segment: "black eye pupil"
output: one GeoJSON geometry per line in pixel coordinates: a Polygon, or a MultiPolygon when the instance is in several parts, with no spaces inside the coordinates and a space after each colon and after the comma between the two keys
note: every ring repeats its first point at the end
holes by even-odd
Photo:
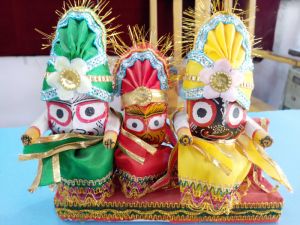
{"type": "Polygon", "coordinates": [[[61,119],[62,118],[64,114],[62,109],[57,109],[56,113],[57,117],[61,119]]]}
{"type": "Polygon", "coordinates": [[[155,126],[158,126],[159,125],[159,121],[157,120],[155,120],[154,123],[155,126]]]}
{"type": "Polygon", "coordinates": [[[233,116],[234,118],[238,118],[240,113],[240,112],[239,108],[235,108],[233,111],[233,116]]]}
{"type": "Polygon", "coordinates": [[[137,123],[135,122],[133,122],[132,125],[133,128],[137,128],[137,123]]]}
{"type": "Polygon", "coordinates": [[[86,116],[90,116],[94,115],[95,111],[96,110],[92,107],[87,107],[85,110],[85,112],[86,116]]]}
{"type": "Polygon", "coordinates": [[[206,109],[202,108],[200,108],[197,110],[197,114],[199,118],[201,118],[205,117],[207,113],[206,109]]]}

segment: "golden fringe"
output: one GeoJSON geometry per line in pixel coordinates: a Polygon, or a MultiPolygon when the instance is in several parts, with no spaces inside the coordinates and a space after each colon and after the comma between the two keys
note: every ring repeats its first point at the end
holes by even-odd
{"type": "Polygon", "coordinates": [[[151,175],[143,177],[137,177],[125,171],[119,170],[118,173],[118,179],[121,185],[121,189],[126,198],[131,198],[135,199],[140,198],[151,192],[152,192],[150,186],[158,180],[165,173],[159,174],[151,175]],[[137,189],[136,185],[140,186],[137,189]]]}
{"type": "MultiPolygon", "coordinates": [[[[183,209],[175,209],[174,205],[170,203],[169,207],[165,205],[162,207],[169,209],[173,209],[175,210],[154,209],[150,209],[146,211],[137,209],[125,209],[127,210],[114,209],[116,207],[124,207],[127,203],[122,203],[120,204],[111,204],[114,208],[110,209],[93,210],[87,209],[75,210],[63,208],[56,208],[57,214],[64,219],[86,220],[90,219],[97,220],[135,220],[139,219],[148,220],[154,220],[183,221],[197,221],[220,222],[228,222],[233,221],[237,222],[248,221],[274,221],[278,220],[281,214],[281,210],[272,208],[266,208],[263,210],[257,209],[247,209],[243,211],[233,211],[228,215],[208,215],[200,217],[198,215],[204,212],[194,211],[190,211],[183,209]],[[250,213],[255,214],[250,216],[245,214],[250,213]],[[156,216],[155,213],[161,214],[156,216]],[[267,215],[271,213],[275,215],[267,215]]],[[[144,205],[148,206],[147,203],[144,205]]]]}
{"type": "Polygon", "coordinates": [[[65,206],[72,207],[93,207],[98,206],[103,203],[106,198],[110,197],[114,194],[115,190],[115,187],[112,181],[113,180],[109,180],[104,186],[97,188],[82,187],[78,187],[76,190],[62,184],[59,184],[57,189],[57,193],[55,197],[54,202],[56,207],[67,207],[65,206]],[[97,199],[95,199],[95,195],[100,195],[101,198],[97,199]],[[78,196],[85,196],[83,200],[78,196]],[[56,196],[60,196],[59,198],[56,196]]]}
{"type": "MultiPolygon", "coordinates": [[[[96,206],[98,207],[109,208],[107,207],[114,208],[122,208],[120,207],[129,208],[163,208],[174,209],[179,208],[183,209],[183,205],[179,202],[149,202],[143,201],[127,202],[121,201],[123,202],[113,201],[103,201],[105,202],[101,202],[96,206]]],[[[251,203],[240,203],[234,206],[233,210],[243,209],[247,209],[251,208],[251,210],[260,209],[262,208],[265,209],[273,210],[277,208],[282,208],[284,203],[280,202],[259,202],[253,203],[249,202],[251,203]]],[[[68,204],[70,205],[63,205],[66,206],[75,206],[72,204],[68,204]]],[[[197,214],[201,213],[200,209],[197,214]]],[[[205,212],[208,213],[210,212],[205,212]]]]}
{"type": "MultiPolygon", "coordinates": [[[[119,25],[111,26],[111,23],[118,17],[111,17],[112,12],[112,8],[107,8],[110,1],[106,0],[102,0],[96,1],[99,3],[95,3],[95,1],[91,0],[69,0],[63,2],[62,10],[56,10],[55,13],[59,16],[59,20],[65,16],[69,11],[74,10],[80,10],[84,9],[88,10],[92,13],[97,17],[99,17],[99,18],[106,30],[107,40],[107,45],[111,46],[113,42],[113,37],[117,36],[122,32],[119,32],[115,31],[121,27],[120,23],[119,25]],[[104,11],[105,9],[108,9],[105,12],[104,11]]],[[[39,29],[35,28],[35,31],[42,35],[43,37],[42,39],[46,40],[46,43],[42,44],[42,50],[51,47],[53,39],[55,38],[55,33],[56,27],[54,26],[54,30],[51,34],[47,34],[39,29]]]]}
{"type": "MultiPolygon", "coordinates": [[[[183,53],[185,54],[189,52],[193,48],[195,39],[199,30],[211,17],[211,15],[221,12],[229,13],[234,14],[241,19],[243,23],[247,24],[251,21],[255,20],[255,18],[245,18],[248,14],[248,10],[244,10],[240,9],[238,4],[238,0],[234,0],[233,7],[230,9],[226,9],[224,1],[219,0],[215,0],[211,3],[209,8],[207,8],[207,3],[204,3],[208,0],[202,0],[197,6],[194,10],[193,8],[189,8],[183,12],[183,21],[182,26],[183,30],[183,34],[181,38],[182,39],[181,43],[183,47],[183,53]]],[[[249,33],[251,42],[253,46],[257,46],[261,42],[262,38],[254,38],[253,34],[249,33]]]]}
{"type": "Polygon", "coordinates": [[[122,56],[127,53],[131,50],[137,48],[144,48],[146,49],[150,47],[154,49],[154,50],[158,50],[162,55],[165,55],[170,52],[173,47],[172,39],[172,35],[165,35],[159,38],[156,44],[152,44],[151,37],[152,37],[151,32],[150,30],[146,31],[144,26],[140,27],[137,25],[133,25],[135,26],[128,26],[128,34],[130,38],[131,42],[131,46],[129,46],[118,36],[114,36],[116,37],[112,38],[113,42],[114,50],[117,55],[122,56]]]}
{"type": "MultiPolygon", "coordinates": [[[[201,211],[206,212],[210,214],[217,215],[225,214],[227,215],[231,212],[232,208],[240,202],[240,196],[236,193],[231,194],[230,199],[227,199],[223,201],[221,206],[217,209],[215,209],[211,200],[209,196],[206,196],[200,204],[196,203],[193,201],[194,195],[194,193],[186,192],[182,197],[181,201],[184,206],[194,211],[201,211]]],[[[219,201],[221,200],[217,198],[219,197],[217,197],[212,200],[219,201]]]]}

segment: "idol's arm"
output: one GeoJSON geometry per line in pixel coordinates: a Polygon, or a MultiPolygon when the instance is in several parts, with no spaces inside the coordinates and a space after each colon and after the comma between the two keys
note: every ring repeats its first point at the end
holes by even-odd
{"type": "Polygon", "coordinates": [[[109,149],[113,149],[115,146],[117,141],[118,135],[120,131],[120,126],[121,124],[120,119],[115,113],[110,110],[108,116],[108,120],[105,129],[103,141],[105,147],[109,149]]]}
{"type": "Polygon", "coordinates": [[[38,119],[33,122],[33,123],[26,131],[22,136],[21,139],[23,144],[26,145],[32,144],[36,142],[36,141],[43,133],[49,129],[48,122],[47,112],[45,111],[43,114],[38,117],[38,119]]]}
{"type": "Polygon", "coordinates": [[[190,131],[189,125],[186,112],[183,110],[175,113],[175,114],[173,117],[173,123],[175,131],[178,137],[179,142],[183,145],[188,145],[192,144],[193,140],[192,135],[190,131]]]}
{"type": "Polygon", "coordinates": [[[264,129],[251,118],[247,116],[245,128],[245,132],[248,137],[252,138],[253,141],[261,146],[265,148],[271,146],[273,142],[273,140],[269,134],[267,133],[265,129],[264,129]]]}

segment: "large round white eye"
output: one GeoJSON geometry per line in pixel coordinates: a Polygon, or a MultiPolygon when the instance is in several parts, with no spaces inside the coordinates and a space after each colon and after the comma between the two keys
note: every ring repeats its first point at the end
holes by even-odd
{"type": "Polygon", "coordinates": [[[149,121],[148,127],[152,130],[155,130],[161,128],[165,125],[166,115],[159,115],[161,116],[156,116],[152,117],[149,121]]]}
{"type": "Polygon", "coordinates": [[[232,128],[237,128],[244,120],[245,122],[246,115],[245,111],[237,104],[231,104],[229,107],[227,114],[227,122],[228,126],[232,128]]]}
{"type": "Polygon", "coordinates": [[[211,125],[215,119],[216,115],[216,107],[213,101],[209,100],[202,100],[198,102],[196,102],[193,106],[192,111],[192,115],[195,122],[198,126],[203,127],[211,125]]]}
{"type": "Polygon", "coordinates": [[[68,106],[61,103],[56,103],[50,102],[46,105],[48,105],[48,113],[49,119],[53,119],[54,121],[60,125],[64,126],[68,125],[72,118],[71,113],[72,115],[70,108],[69,110],[68,106]]]}
{"type": "Polygon", "coordinates": [[[126,127],[131,130],[136,132],[140,132],[144,130],[144,125],[142,121],[138,119],[132,118],[130,118],[126,120],[126,127]]]}
{"type": "Polygon", "coordinates": [[[88,101],[90,102],[79,103],[76,109],[76,114],[78,118],[81,122],[88,123],[94,122],[101,119],[105,117],[107,113],[107,107],[105,103],[104,102],[96,101],[88,101]]]}

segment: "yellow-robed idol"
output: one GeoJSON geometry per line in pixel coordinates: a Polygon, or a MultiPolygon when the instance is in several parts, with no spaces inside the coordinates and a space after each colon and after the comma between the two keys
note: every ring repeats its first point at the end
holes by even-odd
{"type": "Polygon", "coordinates": [[[266,155],[264,147],[269,147],[272,143],[272,139],[264,129],[253,120],[246,115],[250,105],[250,99],[253,88],[253,66],[251,56],[251,42],[248,31],[243,23],[236,15],[225,12],[220,12],[215,14],[205,23],[201,26],[195,38],[193,50],[189,52],[186,70],[180,95],[186,100],[185,110],[178,111],[173,118],[174,128],[177,132],[179,141],[178,148],[178,173],[180,189],[182,197],[182,203],[191,208],[208,211],[215,214],[228,213],[239,200],[238,189],[248,174],[252,163],[258,166],[274,179],[284,185],[291,191],[291,188],[281,169],[266,155]]]}

